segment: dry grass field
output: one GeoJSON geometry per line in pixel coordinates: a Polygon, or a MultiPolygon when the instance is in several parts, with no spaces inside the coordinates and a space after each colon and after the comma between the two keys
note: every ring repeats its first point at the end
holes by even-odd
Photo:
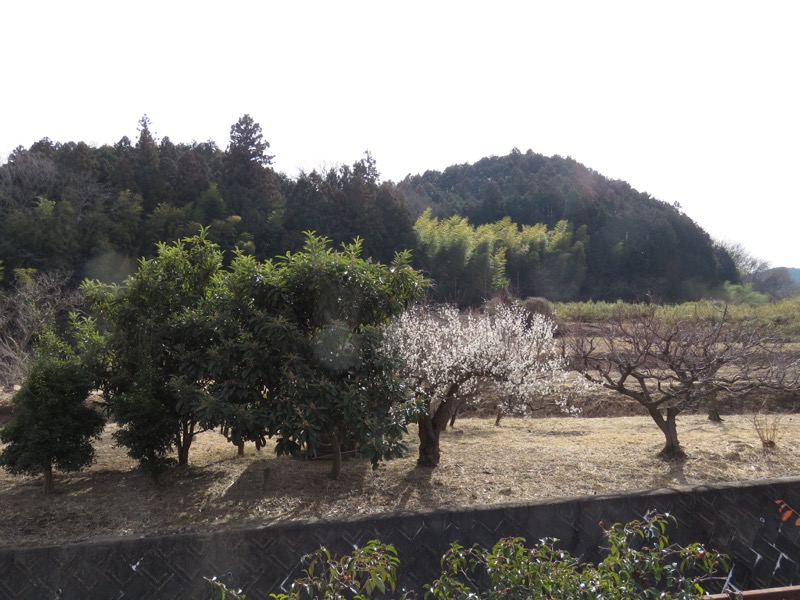
{"type": "MultiPolygon", "coordinates": [[[[48,545],[111,536],[139,536],[249,526],[282,520],[329,519],[379,513],[493,504],[720,482],[800,475],[800,414],[762,416],[766,425],[774,425],[778,438],[775,448],[765,449],[756,431],[753,414],[728,415],[722,423],[711,423],[703,414],[679,416],[678,434],[689,456],[684,462],[667,462],[656,457],[663,444],[663,436],[648,416],[506,419],[496,428],[493,418],[464,417],[442,436],[442,464],[434,470],[416,468],[416,430],[410,430],[408,456],[382,464],[376,471],[360,458],[346,459],[340,480],[329,480],[330,463],[275,456],[273,452],[248,446],[244,457],[236,457],[236,449],[215,431],[201,434],[192,447],[189,468],[171,470],[154,480],[112,443],[113,424],[109,424],[97,447],[97,462],[80,473],[56,474],[54,494],[44,497],[40,478],[14,477],[0,470],[0,546],[48,545]]],[[[641,414],[636,405],[619,404],[612,412],[597,409],[600,399],[585,408],[584,413],[641,414]]]]}

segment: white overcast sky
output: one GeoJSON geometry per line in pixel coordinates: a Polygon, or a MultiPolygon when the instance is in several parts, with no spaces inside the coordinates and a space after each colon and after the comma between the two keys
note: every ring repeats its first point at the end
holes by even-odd
{"type": "Polygon", "coordinates": [[[520,149],[569,156],[610,178],[621,179],[663,201],[681,203],[683,210],[714,237],[740,242],[754,255],[779,266],[800,267],[800,192],[800,2],[787,1],[502,1],[266,1],[25,1],[4,3],[0,20],[0,160],[18,145],[26,147],[45,136],[60,142],[114,143],[125,135],[136,141],[138,118],[147,113],[153,133],[179,143],[212,139],[225,149],[231,125],[247,112],[261,125],[278,169],[293,176],[298,170],[354,162],[369,148],[384,179],[393,179],[520,149]]]}

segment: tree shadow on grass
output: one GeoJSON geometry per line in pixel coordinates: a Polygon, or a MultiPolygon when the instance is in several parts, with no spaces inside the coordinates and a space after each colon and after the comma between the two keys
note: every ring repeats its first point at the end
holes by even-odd
{"type": "Polygon", "coordinates": [[[434,468],[416,466],[408,471],[402,478],[395,492],[397,495],[396,505],[398,510],[408,510],[410,506],[414,506],[415,502],[413,501],[415,497],[420,500],[426,505],[431,505],[435,503],[435,497],[433,483],[434,468]]]}
{"type": "Polygon", "coordinates": [[[668,469],[666,475],[669,481],[675,483],[682,485],[688,485],[688,481],[684,469],[687,459],[685,456],[682,458],[675,458],[662,461],[667,465],[668,469]]]}

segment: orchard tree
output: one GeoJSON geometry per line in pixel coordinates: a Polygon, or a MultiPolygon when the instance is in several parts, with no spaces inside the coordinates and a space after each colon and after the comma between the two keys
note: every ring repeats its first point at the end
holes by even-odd
{"type": "Polygon", "coordinates": [[[411,266],[409,252],[397,254],[390,266],[363,259],[360,239],[333,252],[328,239],[308,235],[303,251],[278,258],[274,263],[279,277],[284,311],[302,346],[286,357],[276,417],[279,422],[278,453],[294,453],[302,446],[313,452],[324,442],[330,445],[334,459],[332,478],[338,476],[342,447],[357,447],[374,462],[403,454],[402,439],[407,423],[416,417],[416,402],[409,401],[398,375],[398,357],[383,347],[383,327],[423,294],[425,281],[411,266]]]}
{"type": "Polygon", "coordinates": [[[333,459],[332,478],[340,473],[343,448],[357,448],[374,462],[402,454],[407,423],[415,417],[415,403],[409,400],[397,375],[398,357],[383,351],[383,326],[423,293],[424,281],[408,264],[408,254],[399,255],[390,266],[363,260],[360,240],[332,251],[329,240],[308,233],[303,250],[262,263],[247,255],[237,255],[227,270],[219,272],[188,330],[191,334],[182,351],[198,377],[202,375],[207,383],[209,419],[220,423],[227,438],[240,447],[246,440],[263,447],[267,438],[276,437],[278,454],[294,454],[304,451],[311,456],[329,452],[333,459]]]}
{"type": "Polygon", "coordinates": [[[50,331],[42,336],[35,361],[25,382],[12,399],[17,411],[11,422],[0,430],[0,442],[7,444],[0,453],[0,465],[13,474],[44,475],[44,493],[52,492],[53,485],[53,470],[76,471],[90,464],[95,456],[91,440],[100,436],[104,426],[102,414],[86,402],[94,383],[91,371],[84,366],[69,346],[61,341],[50,331]]]}
{"type": "Polygon", "coordinates": [[[685,453],[678,440],[676,418],[682,411],[704,407],[715,411],[717,394],[741,395],[756,389],[798,389],[798,360],[786,353],[778,335],[763,325],[733,320],[725,309],[720,314],[690,319],[659,317],[657,306],[651,306],[635,314],[623,315],[621,310],[608,324],[599,329],[578,323],[571,339],[573,364],[589,381],[633,399],[645,408],[665,437],[665,445],[659,455],[669,459],[685,457],[685,453]]]}
{"type": "Polygon", "coordinates": [[[408,254],[399,254],[392,265],[375,264],[362,258],[360,240],[332,251],[329,240],[308,233],[304,249],[261,264],[245,254],[236,256],[229,269],[219,275],[202,309],[204,326],[193,328],[194,333],[212,341],[196,363],[207,365],[208,386],[226,435],[237,445],[247,440],[263,446],[266,437],[276,437],[278,454],[295,454],[303,450],[311,455],[330,452],[333,458],[331,477],[339,476],[343,448],[357,448],[375,462],[403,453],[402,436],[415,413],[397,376],[397,357],[382,351],[383,326],[423,293],[424,281],[408,264],[408,254]]]}
{"type": "MultiPolygon", "coordinates": [[[[522,307],[501,305],[493,316],[462,312],[450,306],[429,307],[417,306],[407,311],[388,327],[386,348],[405,357],[403,373],[413,394],[427,409],[418,419],[420,443],[418,466],[436,467],[440,459],[440,435],[460,404],[462,398],[473,394],[480,383],[491,383],[506,404],[500,409],[526,413],[541,402],[542,398],[558,396],[558,384],[564,381],[567,374],[557,353],[553,338],[554,322],[541,315],[532,315],[522,307]]],[[[569,413],[567,401],[560,398],[560,406],[569,413]]]]}
{"type": "Polygon", "coordinates": [[[156,258],[141,261],[137,272],[120,285],[108,285],[87,281],[82,286],[89,307],[106,333],[106,367],[102,377],[111,412],[119,426],[115,436],[119,443],[127,447],[130,455],[148,467],[158,468],[165,463],[169,451],[176,447],[180,466],[188,464],[189,450],[195,435],[218,424],[206,412],[206,373],[193,367],[187,349],[188,341],[194,346],[204,342],[193,336],[194,314],[205,295],[213,278],[222,266],[222,252],[205,237],[203,229],[199,235],[179,240],[171,244],[158,243],[156,258]]]}
{"type": "Polygon", "coordinates": [[[197,379],[205,379],[208,396],[205,415],[210,421],[219,422],[223,435],[243,452],[244,442],[253,442],[258,449],[266,445],[266,440],[276,434],[275,406],[284,373],[284,361],[301,347],[302,342],[287,316],[277,273],[272,262],[259,262],[252,256],[239,253],[234,257],[229,268],[218,272],[198,310],[186,315],[191,319],[183,349],[187,368],[197,379]]]}

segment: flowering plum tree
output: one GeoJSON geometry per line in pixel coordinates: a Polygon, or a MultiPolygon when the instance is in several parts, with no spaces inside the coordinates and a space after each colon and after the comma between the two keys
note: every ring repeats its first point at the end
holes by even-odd
{"type": "Polygon", "coordinates": [[[419,418],[420,447],[418,465],[435,467],[440,461],[440,435],[460,403],[460,399],[473,393],[482,382],[492,382],[508,410],[524,412],[545,397],[557,395],[558,385],[567,375],[553,341],[554,323],[541,315],[532,315],[521,307],[501,306],[493,316],[459,312],[455,307],[442,306],[437,308],[415,307],[407,311],[388,327],[385,347],[405,357],[404,376],[414,395],[427,409],[419,418]]]}

